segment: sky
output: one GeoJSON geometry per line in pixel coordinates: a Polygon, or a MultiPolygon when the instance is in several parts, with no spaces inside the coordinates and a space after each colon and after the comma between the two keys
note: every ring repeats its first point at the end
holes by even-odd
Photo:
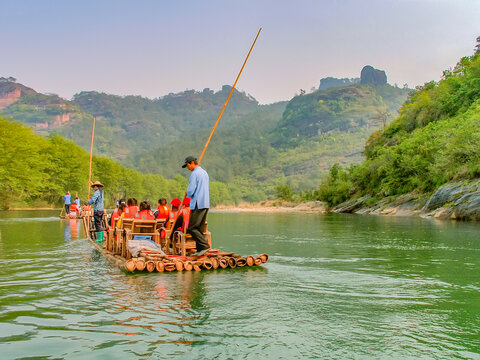
{"type": "Polygon", "coordinates": [[[154,98],[191,89],[199,91],[208,88],[218,91],[224,85],[233,84],[260,26],[262,31],[237,85],[238,89],[251,95],[263,104],[290,99],[304,89],[308,92],[325,77],[359,77],[362,66],[369,65],[387,72],[388,83],[415,87],[431,80],[440,81],[443,70],[452,68],[462,56],[471,55],[480,32],[480,0],[244,0],[240,1],[220,0],[77,0],[0,0],[0,76],[16,78],[18,82],[44,93],[55,93],[67,99],[82,91],[96,91],[119,95],[137,95],[154,98]]]}

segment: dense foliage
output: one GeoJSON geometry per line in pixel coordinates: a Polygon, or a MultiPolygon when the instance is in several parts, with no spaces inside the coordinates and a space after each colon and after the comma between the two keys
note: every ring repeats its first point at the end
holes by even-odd
{"type": "MultiPolygon", "coordinates": [[[[406,97],[408,90],[388,85],[374,86],[356,84],[319,90],[293,98],[290,102],[282,102],[260,106],[256,100],[242,92],[235,90],[201,164],[208,170],[212,180],[222,182],[226,194],[222,202],[236,201],[257,201],[276,198],[278,185],[287,185],[295,192],[317,187],[321,178],[335,161],[344,166],[360,162],[364,143],[370,133],[388,121],[390,113],[395,113],[406,97]]],[[[80,92],[70,102],[53,95],[33,94],[24,96],[2,111],[18,121],[34,125],[37,133],[46,134],[55,133],[72,140],[88,151],[90,144],[92,117],[96,116],[95,141],[95,153],[117,160],[126,166],[145,173],[153,173],[172,180],[180,173],[183,177],[189,176],[178,167],[188,154],[200,156],[206,140],[231,88],[225,85],[218,93],[208,89],[199,92],[190,90],[152,100],[138,96],[117,96],[94,92],[80,92]],[[70,120],[60,123],[56,117],[66,112],[70,113],[70,120]],[[48,129],[37,126],[45,123],[49,125],[48,129]]]]}
{"type": "Polygon", "coordinates": [[[413,192],[422,194],[431,192],[441,185],[451,180],[471,179],[480,177],[480,55],[462,58],[453,70],[445,71],[442,80],[437,83],[429,82],[412,94],[399,111],[399,115],[385,130],[373,133],[366,143],[365,150],[366,160],[361,164],[345,170],[334,168],[327,179],[321,184],[318,194],[320,199],[328,201],[330,205],[334,205],[353,195],[363,195],[368,194],[377,197],[393,196],[413,192]],[[332,194],[336,193],[349,195],[332,199],[332,194]]]}
{"type": "MultiPolygon", "coordinates": [[[[52,135],[46,138],[34,134],[32,130],[21,125],[0,117],[0,192],[0,207],[4,209],[14,206],[60,204],[65,191],[69,191],[73,194],[78,193],[83,203],[86,199],[88,187],[88,172],[89,156],[82,148],[70,141],[64,139],[57,135],[52,135]]],[[[121,197],[134,197],[140,200],[146,199],[155,205],[159,197],[182,197],[188,184],[187,180],[179,175],[169,181],[160,175],[142,174],[137,171],[127,168],[107,158],[101,157],[93,157],[92,179],[101,181],[105,186],[106,206],[113,206],[115,200],[121,197]]],[[[225,203],[234,202],[234,191],[230,191],[223,183],[211,182],[211,201],[213,205],[220,202],[225,203]]]]}
{"type": "Polygon", "coordinates": [[[361,85],[352,85],[344,87],[334,88],[297,96],[289,102],[281,120],[272,135],[272,141],[277,148],[294,147],[307,138],[314,138],[320,135],[335,130],[344,131],[350,131],[371,126],[374,115],[379,111],[384,110],[395,113],[407,97],[409,89],[402,89],[388,85],[377,86],[361,85]]]}

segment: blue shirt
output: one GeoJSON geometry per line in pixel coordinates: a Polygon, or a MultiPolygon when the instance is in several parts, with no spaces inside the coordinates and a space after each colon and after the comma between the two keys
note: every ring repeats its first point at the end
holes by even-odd
{"type": "Polygon", "coordinates": [[[76,206],[80,207],[80,199],[78,198],[73,201],[78,205],[76,206]]]}
{"type": "Polygon", "coordinates": [[[89,205],[94,204],[94,211],[103,211],[104,209],[104,200],[103,191],[100,191],[98,188],[94,193],[92,197],[88,202],[89,205]]]}
{"type": "Polygon", "coordinates": [[[189,178],[189,184],[187,190],[187,197],[191,198],[190,207],[192,211],[196,207],[199,209],[204,209],[209,208],[210,204],[209,197],[209,178],[208,174],[204,169],[199,166],[197,166],[192,172],[189,178]]]}
{"type": "Polygon", "coordinates": [[[66,194],[65,196],[64,194],[64,202],[65,200],[64,204],[66,205],[70,205],[71,203],[71,196],[70,194],[66,194]]]}

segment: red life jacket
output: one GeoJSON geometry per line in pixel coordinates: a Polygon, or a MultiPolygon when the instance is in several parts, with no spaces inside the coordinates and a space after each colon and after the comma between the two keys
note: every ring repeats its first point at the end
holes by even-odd
{"type": "Polygon", "coordinates": [[[124,217],[127,218],[134,218],[134,217],[136,213],[137,212],[133,212],[132,207],[134,206],[127,206],[126,208],[125,206],[124,213],[125,213],[124,217]]]}
{"type": "Polygon", "coordinates": [[[183,218],[183,222],[189,221],[191,212],[191,209],[188,207],[184,207],[186,208],[183,208],[182,212],[183,218]]]}
{"type": "Polygon", "coordinates": [[[113,212],[111,218],[111,226],[113,229],[116,220],[119,218],[118,209],[117,207],[113,212]]]}
{"type": "Polygon", "coordinates": [[[171,220],[176,219],[178,212],[178,210],[176,211],[171,210],[169,214],[169,219],[171,220]]]}
{"type": "Polygon", "coordinates": [[[136,214],[135,219],[148,220],[153,220],[155,219],[153,214],[151,210],[142,210],[136,214]]]}

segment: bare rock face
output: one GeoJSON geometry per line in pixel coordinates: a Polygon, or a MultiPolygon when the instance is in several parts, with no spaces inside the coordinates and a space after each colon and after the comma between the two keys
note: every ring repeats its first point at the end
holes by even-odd
{"type": "Polygon", "coordinates": [[[376,69],[369,65],[367,65],[362,69],[361,74],[361,78],[360,83],[363,84],[368,84],[377,86],[378,85],[385,85],[387,82],[387,77],[385,71],[376,69]]]}
{"type": "Polygon", "coordinates": [[[0,110],[7,107],[15,102],[22,96],[36,93],[36,91],[21,84],[15,82],[16,79],[12,78],[6,78],[2,77],[0,80],[0,110]]]}
{"type": "Polygon", "coordinates": [[[427,199],[421,198],[417,198],[412,195],[405,195],[393,201],[385,198],[373,204],[368,203],[369,196],[349,200],[337,206],[330,211],[334,212],[385,215],[407,216],[418,215],[423,217],[450,220],[480,221],[480,179],[474,179],[472,180],[446,184],[438,189],[434,194],[427,199]]]}

